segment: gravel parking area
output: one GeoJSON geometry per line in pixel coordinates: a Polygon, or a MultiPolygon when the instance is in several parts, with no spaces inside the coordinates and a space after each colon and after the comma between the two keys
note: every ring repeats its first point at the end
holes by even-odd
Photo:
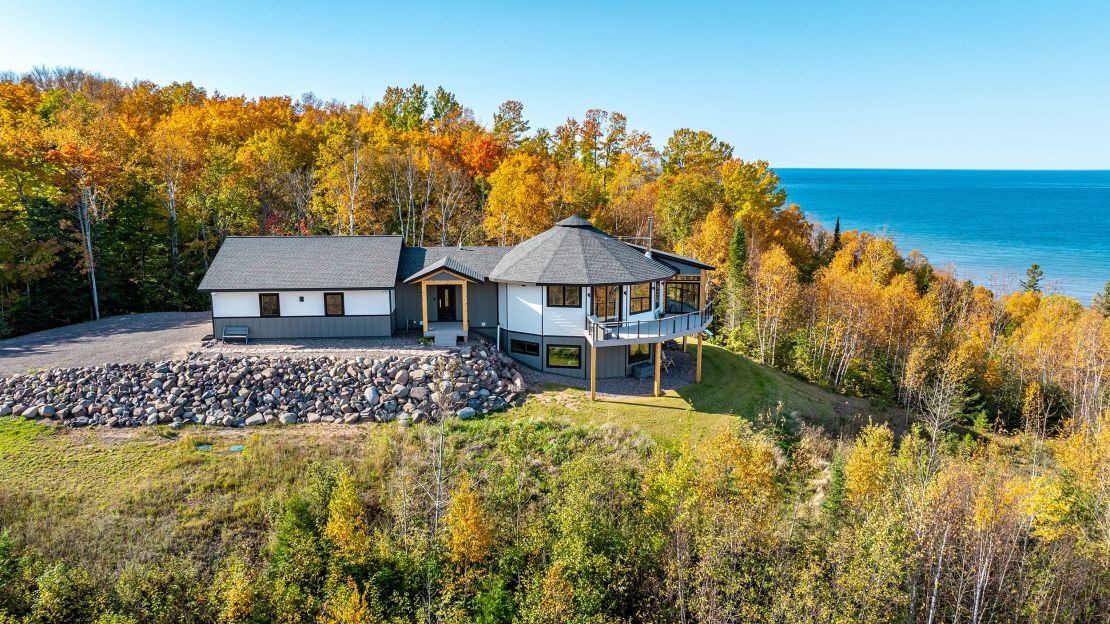
{"type": "Polygon", "coordinates": [[[210,315],[206,312],[163,312],[118,316],[46,330],[0,341],[0,375],[9,375],[38,369],[98,365],[108,362],[121,363],[135,363],[186,358],[189,352],[199,349],[203,338],[211,333],[210,315]]]}

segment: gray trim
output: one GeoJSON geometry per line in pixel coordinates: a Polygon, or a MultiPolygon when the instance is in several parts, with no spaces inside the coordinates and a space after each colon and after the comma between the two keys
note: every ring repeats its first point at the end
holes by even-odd
{"type": "Polygon", "coordinates": [[[248,326],[251,339],[292,339],[315,338],[382,337],[390,336],[392,332],[391,315],[368,315],[364,316],[342,316],[256,317],[213,317],[214,336],[219,337],[227,326],[248,326]]]}

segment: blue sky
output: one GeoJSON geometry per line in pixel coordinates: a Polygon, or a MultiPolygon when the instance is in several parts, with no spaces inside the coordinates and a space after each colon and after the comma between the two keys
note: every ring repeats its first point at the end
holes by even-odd
{"type": "Polygon", "coordinates": [[[0,69],[21,72],[36,66],[77,66],[127,81],[140,77],[161,83],[190,80],[210,91],[253,96],[312,92],[325,99],[377,99],[387,85],[419,83],[449,88],[485,122],[504,99],[521,99],[534,126],[552,127],[593,107],[624,112],[633,127],[649,131],[659,146],[676,127],[704,128],[733,144],[741,158],[763,158],[780,167],[1110,168],[1110,2],[793,2],[541,4],[433,2],[373,4],[320,2],[274,3],[25,2],[0,1],[4,35],[0,39],[0,69]]]}

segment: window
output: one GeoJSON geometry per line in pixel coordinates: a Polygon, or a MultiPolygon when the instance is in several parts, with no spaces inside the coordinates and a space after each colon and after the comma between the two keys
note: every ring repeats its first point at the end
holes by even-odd
{"type": "Polygon", "coordinates": [[[629,351],[628,362],[631,364],[647,361],[651,359],[651,345],[647,343],[635,344],[629,346],[629,351]]]}
{"type": "Polygon", "coordinates": [[[557,345],[547,345],[547,367],[552,368],[581,368],[581,346],[557,345]]]}
{"type": "Polygon", "coordinates": [[[279,295],[276,293],[259,293],[260,309],[260,316],[265,317],[280,317],[280,306],[279,295]]]}
{"type": "Polygon", "coordinates": [[[597,317],[599,321],[614,321],[620,319],[620,286],[593,287],[593,316],[597,317]]]}
{"type": "Polygon", "coordinates": [[[539,356],[539,343],[513,339],[510,342],[510,352],[515,353],[532,356],[539,356]]]}
{"type": "Polygon", "coordinates": [[[652,307],[651,297],[652,287],[650,283],[631,285],[630,298],[630,313],[633,314],[650,311],[652,307]]]}
{"type": "Polygon", "coordinates": [[[328,316],[342,316],[345,314],[344,309],[344,297],[343,293],[324,293],[325,315],[328,316]]]}
{"type": "Polygon", "coordinates": [[[550,307],[566,307],[577,308],[581,307],[581,288],[577,286],[547,286],[547,305],[550,307]]]}
{"type": "Polygon", "coordinates": [[[700,278],[693,276],[679,276],[666,283],[666,304],[665,308],[667,313],[676,314],[694,312],[700,309],[700,278]]]}

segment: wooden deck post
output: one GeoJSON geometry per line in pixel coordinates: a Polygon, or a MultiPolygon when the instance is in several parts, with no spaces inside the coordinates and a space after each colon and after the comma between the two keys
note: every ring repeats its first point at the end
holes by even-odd
{"type": "Polygon", "coordinates": [[[469,327],[468,312],[468,292],[467,281],[463,279],[461,288],[462,292],[462,327],[464,335],[464,341],[468,336],[469,327]]]}
{"type": "Polygon", "coordinates": [[[423,322],[422,331],[426,336],[429,328],[428,322],[427,293],[427,285],[425,281],[420,281],[422,305],[422,320],[423,322]]]}
{"type": "Polygon", "coordinates": [[[702,380],[702,363],[703,341],[703,337],[701,331],[697,335],[696,369],[695,380],[699,384],[702,380]]]}
{"type": "Polygon", "coordinates": [[[661,371],[662,349],[662,342],[657,342],[655,345],[655,359],[654,382],[654,396],[658,397],[662,395],[661,386],[661,371]]]}
{"type": "Polygon", "coordinates": [[[596,400],[596,389],[597,359],[597,350],[596,345],[591,344],[590,357],[590,401],[596,400]]]}

